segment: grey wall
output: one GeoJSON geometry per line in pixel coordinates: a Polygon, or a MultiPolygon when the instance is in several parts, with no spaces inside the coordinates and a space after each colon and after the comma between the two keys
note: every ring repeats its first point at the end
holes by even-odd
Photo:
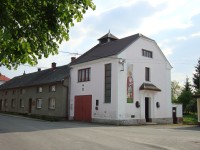
{"type": "Polygon", "coordinates": [[[23,113],[28,113],[29,109],[29,99],[32,99],[32,109],[31,114],[43,115],[50,116],[62,117],[66,117],[68,116],[67,111],[67,101],[68,99],[67,94],[68,80],[65,80],[64,82],[65,86],[64,87],[62,83],[51,84],[49,85],[41,85],[43,89],[42,93],[39,93],[37,92],[37,88],[38,86],[23,88],[25,89],[25,93],[23,94],[20,93],[21,88],[15,89],[15,93],[13,95],[13,89],[7,90],[7,95],[5,95],[5,89],[4,91],[0,91],[0,100],[3,100],[3,102],[7,99],[7,107],[4,106],[4,103],[2,106],[1,111],[5,111],[23,113]],[[49,98],[55,98],[55,109],[50,109],[49,106],[49,98]],[[37,108],[36,105],[36,99],[37,99],[40,98],[42,99],[42,108],[37,108]],[[50,92],[49,90],[49,86],[51,85],[56,85],[56,92],[50,92]],[[20,99],[24,100],[24,106],[22,109],[20,106],[20,99]],[[12,99],[15,99],[15,107],[11,107],[12,99]]]}

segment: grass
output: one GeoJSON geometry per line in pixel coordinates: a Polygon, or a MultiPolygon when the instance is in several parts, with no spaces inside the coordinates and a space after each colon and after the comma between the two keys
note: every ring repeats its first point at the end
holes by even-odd
{"type": "Polygon", "coordinates": [[[191,114],[184,114],[183,117],[183,124],[197,124],[198,123],[197,114],[193,114],[189,113],[191,114]]]}

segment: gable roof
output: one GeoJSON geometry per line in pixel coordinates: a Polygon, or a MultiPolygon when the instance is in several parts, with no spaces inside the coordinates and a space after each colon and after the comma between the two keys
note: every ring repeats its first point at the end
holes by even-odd
{"type": "Polygon", "coordinates": [[[11,79],[9,78],[4,75],[3,76],[0,72],[0,81],[9,81],[11,79]]]}
{"type": "Polygon", "coordinates": [[[65,65],[63,66],[57,67],[53,69],[53,68],[48,69],[36,72],[15,77],[7,82],[1,85],[0,86],[0,90],[16,88],[22,87],[26,87],[30,86],[46,84],[58,82],[60,82],[64,79],[69,77],[70,73],[70,70],[69,65],[65,65]]]}
{"type": "MultiPolygon", "coordinates": [[[[70,64],[73,65],[74,65],[90,61],[106,57],[112,56],[118,54],[134,42],[141,37],[154,41],[154,40],[151,39],[139,33],[131,36],[126,37],[121,39],[113,40],[115,41],[108,42],[104,44],[98,44],[82,55],[76,59],[70,64]]],[[[108,36],[107,34],[102,37],[99,39],[104,38],[105,38],[106,35],[108,36]]]]}

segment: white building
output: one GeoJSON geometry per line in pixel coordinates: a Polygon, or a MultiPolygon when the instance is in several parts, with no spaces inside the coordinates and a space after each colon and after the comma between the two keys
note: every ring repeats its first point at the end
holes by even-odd
{"type": "Polygon", "coordinates": [[[171,85],[171,66],[170,64],[158,46],[155,41],[141,34],[137,34],[120,39],[109,33],[98,39],[99,43],[91,49],[71,63],[71,73],[70,110],[70,118],[75,120],[99,122],[123,125],[136,124],[142,124],[147,122],[164,123],[172,123],[171,85]]]}

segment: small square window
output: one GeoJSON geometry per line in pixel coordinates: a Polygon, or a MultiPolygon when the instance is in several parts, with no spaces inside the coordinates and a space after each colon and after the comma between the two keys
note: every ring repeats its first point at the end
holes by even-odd
{"type": "Polygon", "coordinates": [[[43,90],[42,87],[38,87],[37,89],[38,93],[42,93],[43,90]]]}
{"type": "Polygon", "coordinates": [[[37,98],[36,103],[37,108],[42,108],[42,99],[38,99],[37,98]]]}
{"type": "Polygon", "coordinates": [[[55,85],[51,85],[50,88],[50,92],[55,92],[56,90],[56,86],[55,85]]]}

